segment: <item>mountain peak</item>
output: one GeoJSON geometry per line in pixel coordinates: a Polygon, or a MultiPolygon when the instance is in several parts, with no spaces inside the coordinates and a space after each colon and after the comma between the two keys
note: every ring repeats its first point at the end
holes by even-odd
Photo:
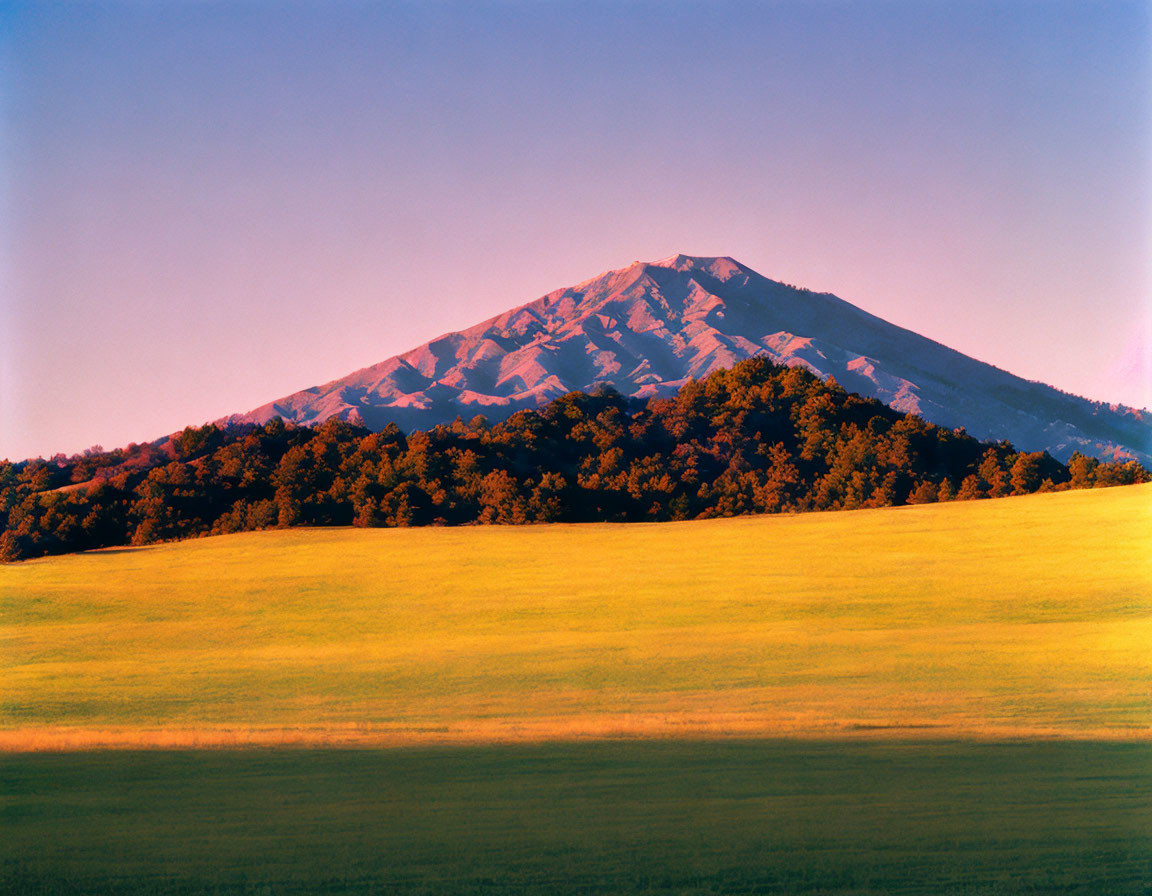
{"type": "Polygon", "coordinates": [[[737,272],[746,272],[751,271],[730,256],[691,256],[680,253],[647,264],[648,266],[666,268],[683,272],[692,271],[703,271],[715,276],[724,275],[719,279],[725,279],[737,272]]]}
{"type": "Polygon", "coordinates": [[[564,393],[607,383],[625,395],[641,398],[674,394],[686,381],[761,355],[781,364],[804,367],[822,378],[833,376],[844,387],[949,428],[963,427],[980,439],[1008,439],[1021,450],[1045,450],[1065,461],[1076,450],[1108,459],[1129,457],[1152,462],[1152,423],[1126,409],[1114,410],[1008,374],[880,319],[832,295],[803,291],[768,279],[730,257],[677,254],[654,262],[637,262],[564,289],[330,383],[292,395],[225,422],[264,422],[277,415],[307,425],[335,417],[359,422],[376,430],[392,422],[409,431],[481,413],[493,420],[542,405],[564,393]]]}

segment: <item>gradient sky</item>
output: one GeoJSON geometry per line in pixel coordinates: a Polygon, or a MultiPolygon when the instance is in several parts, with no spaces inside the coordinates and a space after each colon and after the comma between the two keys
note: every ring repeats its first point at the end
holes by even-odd
{"type": "Polygon", "coordinates": [[[604,270],[675,254],[731,255],[770,277],[836,294],[880,316],[1017,374],[1096,399],[1152,406],[1152,3],[919,2],[867,3],[327,3],[117,2],[0,4],[0,457],[22,458],[146,440],[330,380],[604,270]]]}

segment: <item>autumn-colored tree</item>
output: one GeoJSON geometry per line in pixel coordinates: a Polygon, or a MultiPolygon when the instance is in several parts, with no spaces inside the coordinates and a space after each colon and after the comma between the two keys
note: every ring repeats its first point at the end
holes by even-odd
{"type": "Polygon", "coordinates": [[[1148,472],[1134,460],[1127,461],[1117,461],[1101,463],[1096,467],[1094,487],[1107,487],[1137,484],[1151,481],[1148,472]]]}
{"type": "Polygon", "coordinates": [[[5,530],[0,536],[0,563],[9,563],[24,559],[26,554],[20,538],[14,530],[5,530]]]}
{"type": "Polygon", "coordinates": [[[981,482],[981,477],[972,473],[964,478],[958,491],[956,497],[957,500],[970,500],[982,498],[986,498],[987,494],[981,482]]]}
{"type": "Polygon", "coordinates": [[[989,497],[1001,497],[1011,493],[1011,486],[1010,477],[1006,468],[1002,452],[994,448],[989,448],[985,453],[978,468],[978,474],[982,482],[982,488],[989,497]]]}
{"type": "Polygon", "coordinates": [[[566,518],[569,505],[569,487],[563,475],[555,472],[545,472],[540,481],[533,489],[528,508],[528,519],[541,522],[557,522],[566,518]]]}
{"type": "Polygon", "coordinates": [[[1010,471],[1010,482],[1013,494],[1020,495],[1032,493],[1038,489],[1042,481],[1041,468],[1042,452],[1019,453],[1013,461],[1010,471]]]}
{"type": "Polygon", "coordinates": [[[782,442],[776,442],[769,447],[766,453],[767,468],[764,482],[756,496],[757,505],[761,512],[775,513],[787,509],[795,501],[801,478],[800,470],[782,442]]]}
{"type": "Polygon", "coordinates": [[[1092,488],[1095,483],[1095,472],[1099,464],[1099,460],[1093,457],[1087,457],[1076,450],[1069,461],[1067,467],[1070,478],[1070,487],[1074,489],[1092,488]]]}
{"type": "Polygon", "coordinates": [[[936,503],[938,499],[939,489],[939,485],[928,480],[924,480],[913,489],[908,498],[908,504],[923,504],[936,503]]]}

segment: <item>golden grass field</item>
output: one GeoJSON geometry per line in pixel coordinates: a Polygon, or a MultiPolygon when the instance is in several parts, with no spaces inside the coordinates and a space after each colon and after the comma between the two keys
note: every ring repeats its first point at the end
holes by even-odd
{"type": "Polygon", "coordinates": [[[272,531],[36,560],[0,568],[0,750],[258,744],[431,744],[633,737],[1038,737],[1152,740],[1152,485],[905,508],[663,524],[272,531]]]}

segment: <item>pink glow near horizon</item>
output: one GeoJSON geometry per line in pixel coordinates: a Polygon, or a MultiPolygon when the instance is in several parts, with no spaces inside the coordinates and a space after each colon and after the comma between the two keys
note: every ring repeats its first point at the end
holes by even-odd
{"type": "Polygon", "coordinates": [[[0,211],[0,248],[7,247],[0,300],[0,457],[21,457],[146,440],[327,381],[606,270],[674,254],[730,255],[772,278],[831,292],[869,311],[1016,374],[1096,399],[1152,406],[1152,97],[1148,10],[1139,4],[1044,6],[1006,2],[984,5],[891,4],[868,16],[836,4],[720,5],[673,3],[582,11],[564,5],[403,7],[386,13],[358,6],[300,7],[292,18],[248,5],[157,9],[97,4],[44,12],[28,6],[7,14],[0,153],[9,158],[10,197],[0,211]]]}

